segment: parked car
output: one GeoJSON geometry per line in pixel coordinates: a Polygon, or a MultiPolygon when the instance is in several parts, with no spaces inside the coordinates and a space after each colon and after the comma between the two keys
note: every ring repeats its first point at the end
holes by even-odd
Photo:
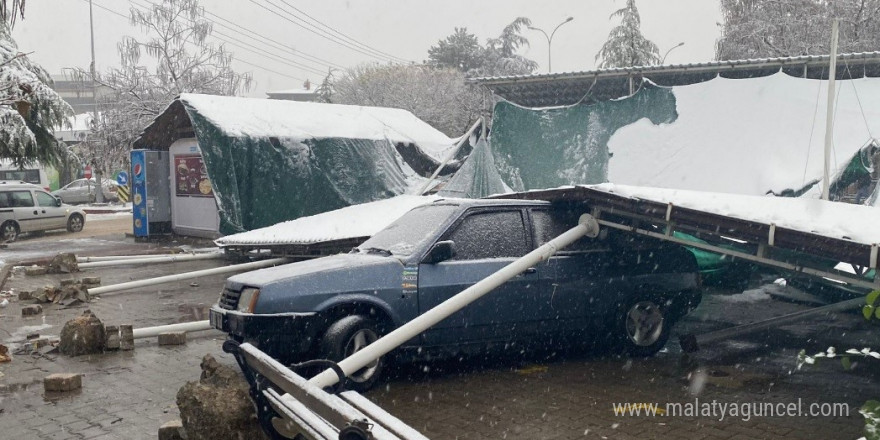
{"type": "MultiPolygon", "coordinates": [[[[546,202],[529,201],[446,199],[414,209],[347,254],[320,258],[237,275],[228,279],[218,303],[210,309],[211,324],[239,342],[249,342],[275,357],[291,362],[323,357],[337,362],[461,291],[575,225],[580,210],[555,210],[546,202]]],[[[692,254],[682,247],[629,239],[625,236],[604,232],[596,239],[584,238],[544,262],[529,269],[405,344],[395,354],[398,359],[424,359],[472,353],[495,347],[528,351],[530,345],[545,346],[563,336],[578,343],[612,339],[633,356],[651,356],[664,346],[674,323],[699,303],[700,295],[696,262],[692,254]]],[[[377,361],[350,376],[350,388],[364,390],[373,385],[380,375],[386,360],[377,361]]]]}
{"type": "MultiPolygon", "coordinates": [[[[78,179],[59,189],[51,193],[60,198],[65,203],[73,204],[82,203],[95,203],[97,194],[97,184],[95,179],[78,179]]],[[[104,199],[106,202],[118,201],[117,191],[118,187],[117,183],[108,179],[102,179],[102,183],[104,199]]]]}
{"type": "Polygon", "coordinates": [[[85,224],[86,214],[80,209],[63,204],[61,200],[50,194],[37,185],[19,182],[0,181],[0,241],[13,241],[21,232],[45,231],[65,228],[71,232],[78,232],[82,230],[85,224]]]}

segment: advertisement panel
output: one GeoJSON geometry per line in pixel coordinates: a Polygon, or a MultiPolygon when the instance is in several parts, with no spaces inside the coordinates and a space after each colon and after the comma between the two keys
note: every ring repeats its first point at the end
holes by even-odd
{"type": "Polygon", "coordinates": [[[132,207],[133,217],[133,232],[136,237],[145,237],[149,236],[149,231],[147,205],[146,166],[145,150],[133,150],[131,153],[132,207]]]}
{"type": "Polygon", "coordinates": [[[210,180],[201,155],[183,154],[185,155],[174,155],[173,163],[175,178],[175,191],[177,196],[182,197],[208,197],[213,198],[214,196],[210,180]]]}

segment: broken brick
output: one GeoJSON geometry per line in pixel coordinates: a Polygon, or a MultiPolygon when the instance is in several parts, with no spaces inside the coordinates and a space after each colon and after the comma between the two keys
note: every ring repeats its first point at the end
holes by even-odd
{"type": "Polygon", "coordinates": [[[44,378],[44,391],[49,392],[63,392],[81,389],[82,385],[82,375],[77,373],[60,373],[50,375],[44,378]]]}
{"type": "Polygon", "coordinates": [[[158,335],[158,343],[161,347],[161,345],[182,345],[186,343],[186,332],[165,332],[158,335]]]}
{"type": "Polygon", "coordinates": [[[186,438],[184,431],[183,425],[181,420],[173,420],[168,422],[167,422],[160,427],[158,431],[158,440],[182,440],[186,438]]]}
{"type": "Polygon", "coordinates": [[[22,316],[31,316],[38,315],[42,313],[42,307],[39,305],[29,305],[21,308],[21,312],[22,316]]]}

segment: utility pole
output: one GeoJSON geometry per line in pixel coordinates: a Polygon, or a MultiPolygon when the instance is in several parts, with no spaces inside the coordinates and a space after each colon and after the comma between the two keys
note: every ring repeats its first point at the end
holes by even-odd
{"type": "Polygon", "coordinates": [[[551,59],[551,51],[552,39],[558,29],[563,25],[573,20],[573,17],[568,17],[568,18],[558,25],[557,25],[549,36],[544,30],[536,27],[528,26],[528,29],[535,30],[540,32],[544,35],[548,42],[548,73],[550,73],[552,68],[551,59]]]}
{"type": "Polygon", "coordinates": [[[834,19],[832,27],[832,31],[830,61],[828,85],[827,112],[824,157],[824,168],[822,186],[822,200],[830,200],[830,158],[833,140],[833,126],[834,108],[837,52],[838,40],[838,20],[834,19]]]}
{"type": "MultiPolygon", "coordinates": [[[[93,125],[99,123],[96,73],[95,52],[94,37],[93,14],[92,0],[89,0],[90,35],[91,49],[91,57],[90,72],[92,85],[93,99],[93,125]]],[[[96,190],[95,201],[102,204],[104,201],[101,177],[101,171],[97,165],[93,167],[96,183],[96,190]]],[[[94,143],[94,140],[89,141],[94,143]]]]}
{"type": "Polygon", "coordinates": [[[661,60],[660,65],[665,65],[665,61],[670,52],[674,51],[673,50],[682,46],[686,43],[682,42],[681,42],[676,45],[672,47],[668,50],[666,52],[661,60]]]}

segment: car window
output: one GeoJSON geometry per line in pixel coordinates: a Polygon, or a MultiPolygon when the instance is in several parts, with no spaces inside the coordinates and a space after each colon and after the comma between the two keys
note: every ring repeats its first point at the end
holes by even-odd
{"type": "MultiPolygon", "coordinates": [[[[543,245],[558,236],[577,225],[578,218],[578,214],[566,212],[555,212],[552,214],[546,210],[531,210],[531,217],[537,246],[543,245]]],[[[596,240],[587,237],[583,237],[565,248],[564,251],[580,251],[596,249],[598,244],[596,240]]]]}
{"type": "Polygon", "coordinates": [[[0,208],[8,208],[12,206],[11,197],[11,193],[9,192],[0,192],[0,208]]]}
{"type": "Polygon", "coordinates": [[[72,182],[65,187],[65,189],[74,189],[82,187],[83,181],[79,180],[77,181],[72,182]]]}
{"type": "Polygon", "coordinates": [[[52,207],[56,206],[56,200],[53,196],[49,194],[44,192],[39,191],[35,193],[38,205],[42,207],[52,207]]]}
{"type": "Polygon", "coordinates": [[[34,207],[34,201],[30,191],[13,191],[10,193],[11,197],[11,207],[34,207]]]}
{"type": "Polygon", "coordinates": [[[521,211],[517,210],[510,211],[475,213],[467,216],[446,238],[455,242],[456,255],[453,260],[465,260],[506,257],[519,257],[524,255],[529,251],[528,240],[522,218],[521,211]]]}

